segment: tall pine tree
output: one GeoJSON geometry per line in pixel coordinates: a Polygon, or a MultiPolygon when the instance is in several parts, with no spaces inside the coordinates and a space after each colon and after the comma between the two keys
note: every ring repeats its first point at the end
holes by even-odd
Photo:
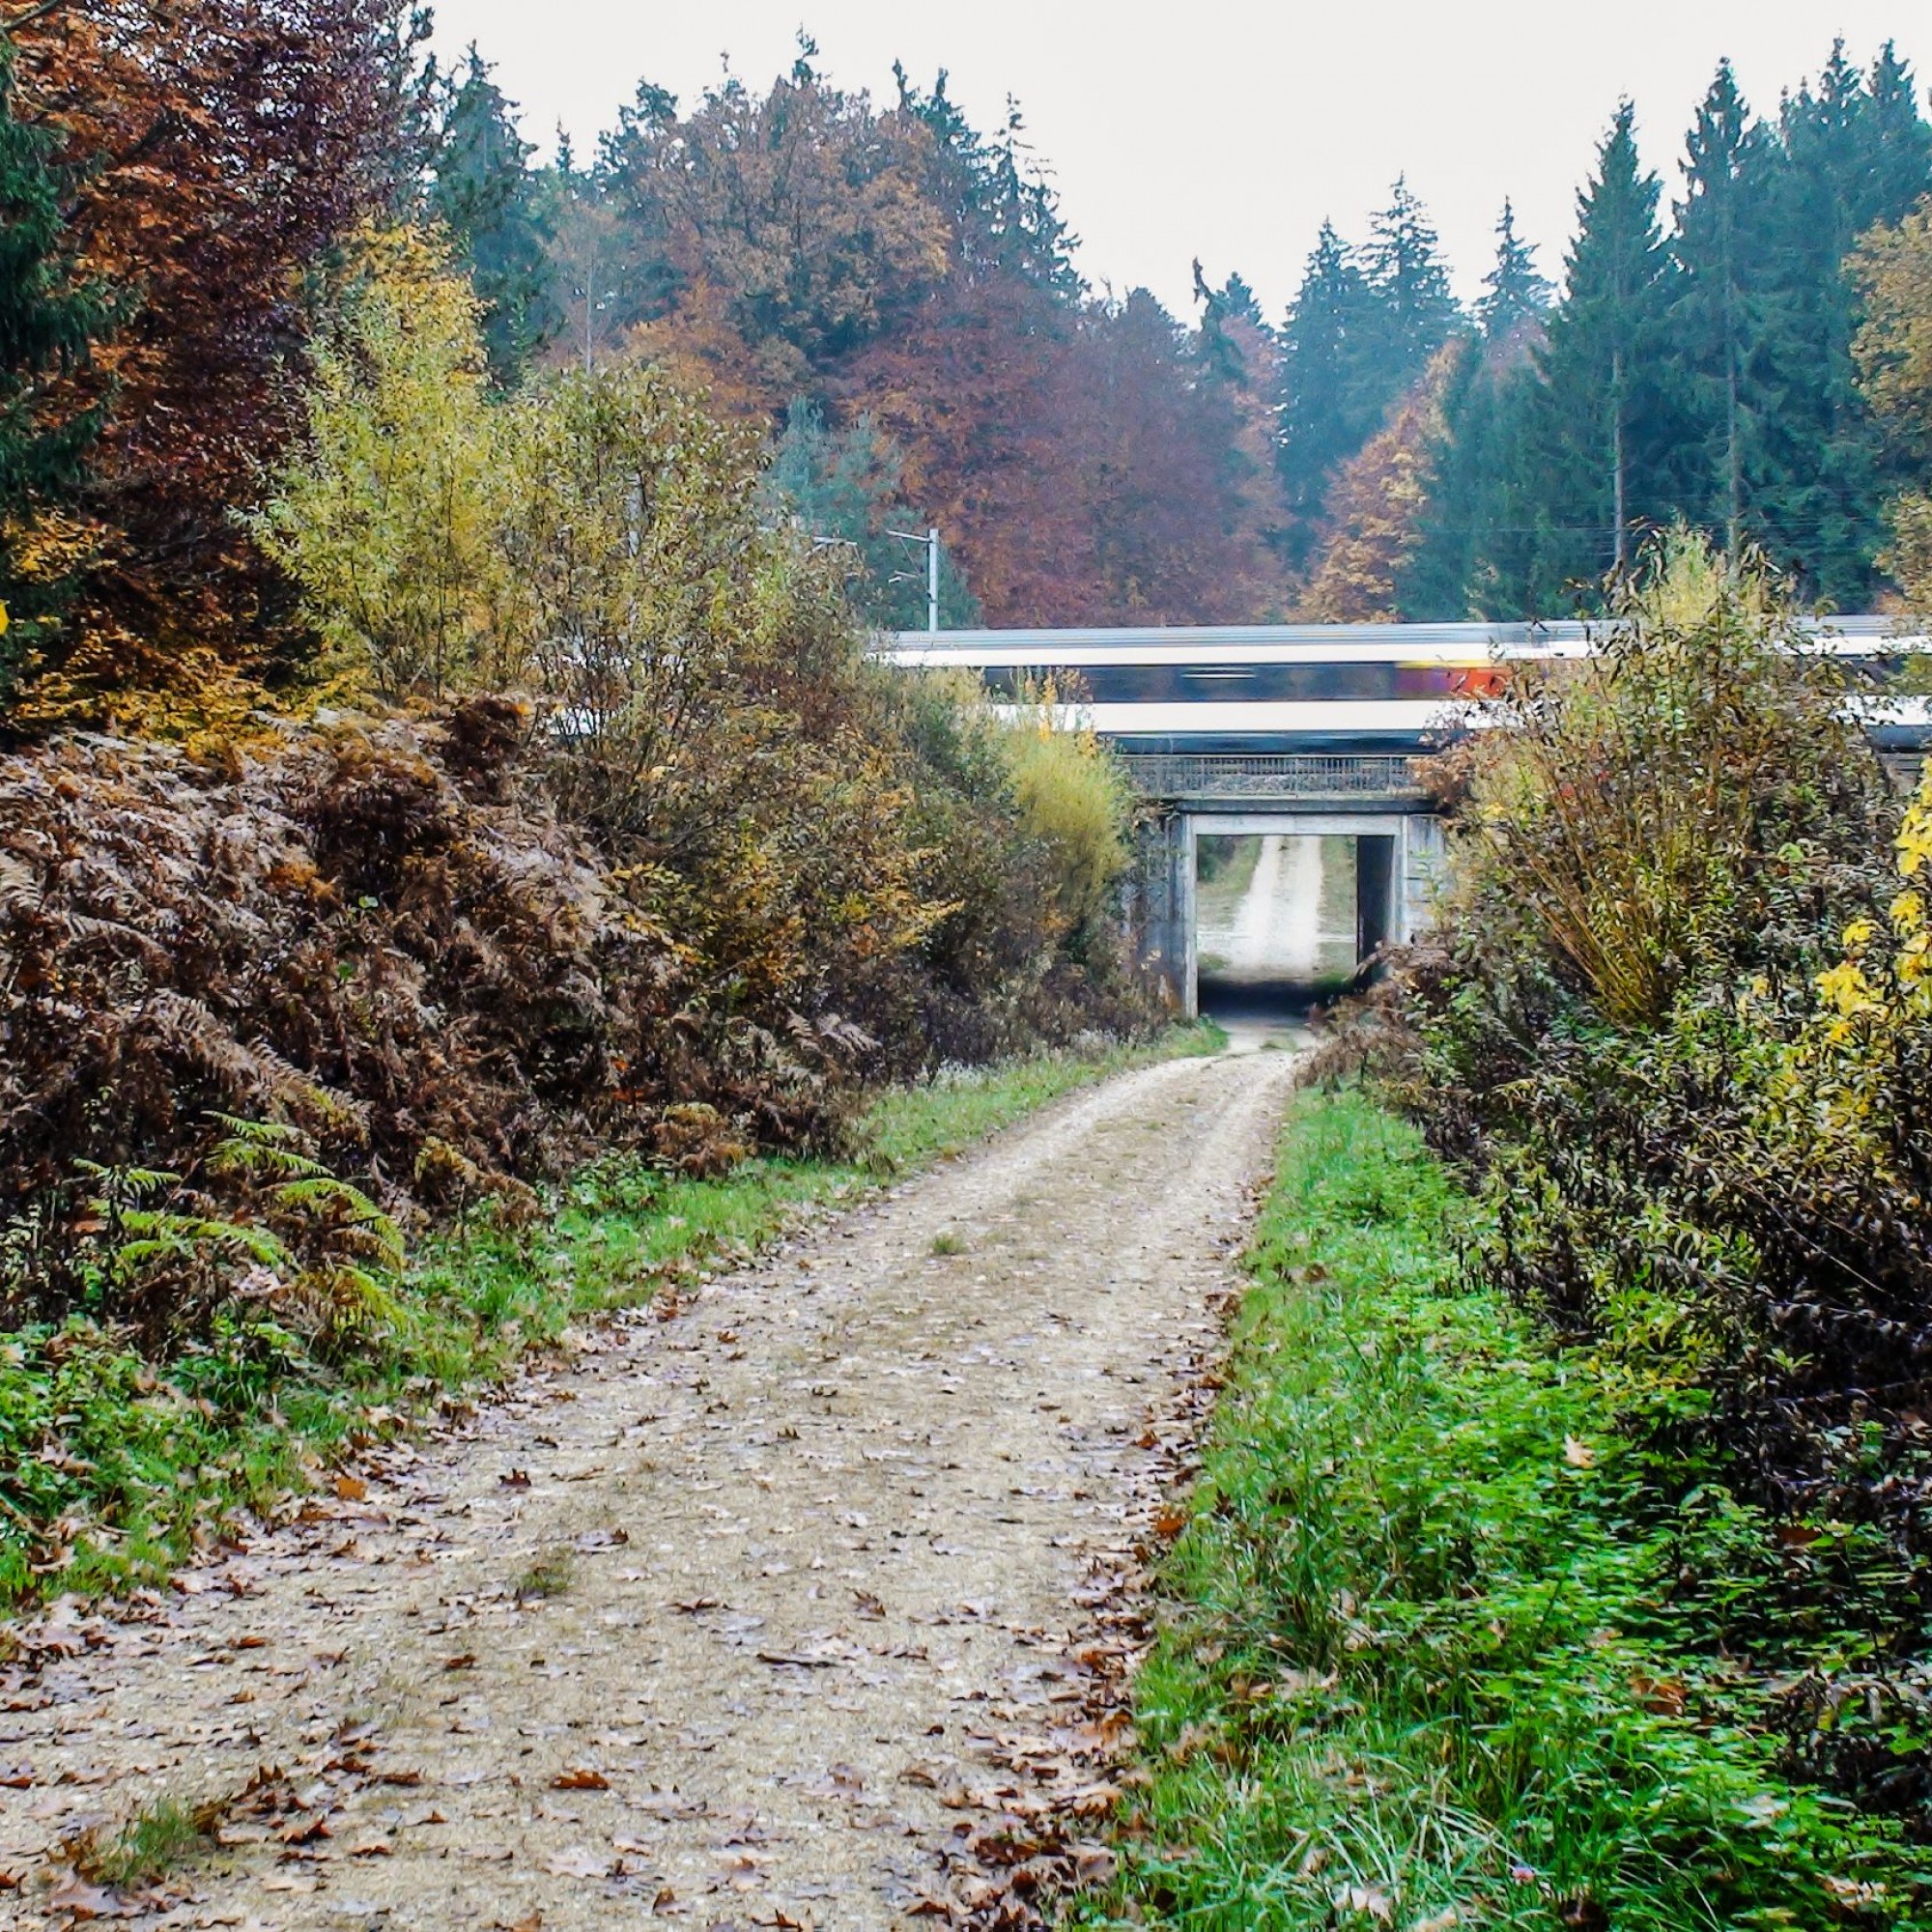
{"type": "Polygon", "coordinates": [[[529,162],[534,149],[521,138],[513,107],[492,78],[492,70],[471,46],[468,69],[452,97],[438,141],[429,199],[432,210],[447,227],[469,266],[475,290],[484,306],[484,336],[494,381],[507,388],[560,325],[546,224],[529,162]]]}
{"type": "Polygon", "coordinates": [[[1888,47],[1874,67],[1869,85],[1845,58],[1842,44],[1835,46],[1815,90],[1807,86],[1784,102],[1760,250],[1769,266],[1762,294],[1766,393],[1760,406],[1762,453],[1752,510],[1772,553],[1814,595],[1841,609],[1866,605],[1875,587],[1874,554],[1885,539],[1880,504],[1885,492],[1883,441],[1857,384],[1851,346],[1859,326],[1859,297],[1844,265],[1860,235],[1878,222],[1894,222],[1932,183],[1932,132],[1917,112],[1910,74],[1888,47]]]}
{"type": "Polygon", "coordinates": [[[1290,524],[1286,546],[1290,562],[1299,568],[1312,549],[1328,482],[1338,467],[1365,443],[1379,422],[1386,399],[1369,379],[1374,345],[1371,316],[1373,298],[1352,251],[1325,220],[1282,329],[1279,469],[1290,524]]]}
{"type": "Polygon", "coordinates": [[[1518,237],[1512,206],[1506,201],[1496,229],[1497,254],[1477,305],[1480,333],[1463,352],[1445,387],[1441,440],[1434,457],[1434,487],[1418,544],[1399,582],[1403,614],[1423,621],[1520,617],[1532,612],[1534,495],[1539,481],[1523,456],[1538,387],[1535,354],[1543,344],[1551,288],[1536,268],[1534,248],[1518,237]]]}
{"type": "Polygon", "coordinates": [[[1569,587],[1629,564],[1635,526],[1664,513],[1671,409],[1664,377],[1662,323],[1669,263],[1659,226],[1660,183],[1641,169],[1635,141],[1634,107],[1624,102],[1599,151],[1597,169],[1577,198],[1577,233],[1567,258],[1564,300],[1548,323],[1547,345],[1538,356],[1543,384],[1520,456],[1545,479],[1538,494],[1536,560],[1525,591],[1545,610],[1562,608],[1569,587]]]}
{"type": "Polygon", "coordinates": [[[1461,319],[1435,232],[1419,199],[1399,176],[1388,208],[1373,218],[1370,241],[1363,252],[1364,276],[1375,300],[1372,312],[1376,343],[1376,375],[1384,387],[1384,403],[1402,394],[1423,373],[1461,319]]]}
{"type": "Polygon", "coordinates": [[[115,318],[115,306],[101,282],[79,275],[63,227],[58,136],[17,113],[12,46],[0,36],[0,597],[8,608],[12,633],[0,641],[0,701],[11,685],[11,668],[57,605],[62,585],[42,563],[37,519],[48,502],[72,487],[100,426],[103,399],[76,389],[71,381],[115,318]]]}
{"type": "Polygon", "coordinates": [[[1687,144],[1685,199],[1676,205],[1675,277],[1669,323],[1672,356],[1680,372],[1685,421],[1673,507],[1690,522],[1712,530],[1734,561],[1747,536],[1761,527],[1755,516],[1755,486],[1766,473],[1766,419],[1774,402],[1770,338],[1774,301],[1765,251],[1776,160],[1770,133],[1753,119],[1726,61],[1696,112],[1687,144]]]}
{"type": "Polygon", "coordinates": [[[1517,237],[1513,205],[1506,198],[1496,229],[1497,251],[1494,265],[1484,280],[1484,295],[1477,302],[1477,318],[1486,339],[1492,343],[1507,338],[1527,324],[1539,323],[1550,304],[1551,285],[1536,269],[1534,247],[1517,237]]]}

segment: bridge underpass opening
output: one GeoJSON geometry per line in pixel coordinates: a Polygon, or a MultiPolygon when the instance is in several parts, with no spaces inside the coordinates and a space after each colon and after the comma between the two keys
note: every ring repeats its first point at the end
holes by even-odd
{"type": "Polygon", "coordinates": [[[1393,837],[1295,831],[1292,821],[1280,829],[1217,833],[1207,820],[1193,838],[1193,957],[1198,1011],[1223,1020],[1292,1018],[1350,986],[1366,958],[1389,936],[1397,843],[1393,837]]]}

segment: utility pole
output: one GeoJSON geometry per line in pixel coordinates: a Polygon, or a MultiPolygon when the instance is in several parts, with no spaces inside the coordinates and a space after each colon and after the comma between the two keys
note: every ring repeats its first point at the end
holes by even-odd
{"type": "MultiPolygon", "coordinates": [[[[927,595],[928,634],[936,636],[941,631],[940,611],[940,530],[935,526],[928,526],[923,532],[890,529],[886,533],[896,540],[923,546],[926,552],[925,582],[927,595]]],[[[919,580],[909,573],[894,573],[889,581],[893,582],[915,582],[919,580]]]]}

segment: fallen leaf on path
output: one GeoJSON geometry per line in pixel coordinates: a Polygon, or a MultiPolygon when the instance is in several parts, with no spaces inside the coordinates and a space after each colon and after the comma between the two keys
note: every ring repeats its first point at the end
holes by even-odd
{"type": "Polygon", "coordinates": [[[376,1837],[351,1846],[348,1853],[351,1857],[363,1859],[391,1856],[393,1851],[392,1843],[387,1838],[376,1837]]]}
{"type": "Polygon", "coordinates": [[[584,1847],[572,1846],[547,1860],[545,1869],[550,1875],[589,1879],[606,1877],[610,1871],[611,1860],[584,1847]]]}
{"type": "Polygon", "coordinates": [[[99,1918],[132,1917],[138,1908],[125,1901],[115,1892],[87,1883],[76,1875],[71,1874],[45,1901],[48,1911],[66,1913],[74,1921],[89,1921],[99,1918]]]}
{"type": "Polygon", "coordinates": [[[579,1767],[565,1770],[551,1779],[552,1788],[562,1790],[607,1790],[611,1787],[608,1777],[601,1772],[589,1767],[579,1767]]]}
{"type": "Polygon", "coordinates": [[[526,1470],[515,1468],[498,1476],[497,1480],[500,1486],[521,1489],[530,1488],[530,1478],[526,1470]]]}
{"type": "Polygon", "coordinates": [[[445,1660],[441,1667],[446,1671],[468,1670],[475,1667],[477,1661],[475,1653],[463,1653],[445,1660]]]}
{"type": "Polygon", "coordinates": [[[361,1501],[367,1499],[368,1488],[364,1481],[349,1473],[339,1473],[334,1477],[332,1486],[337,1498],[348,1501],[361,1501]]]}
{"type": "Polygon", "coordinates": [[[630,1539],[628,1531],[620,1527],[586,1532],[576,1539],[572,1547],[578,1553],[594,1553],[601,1550],[629,1545],[630,1539]]]}
{"type": "Polygon", "coordinates": [[[493,1932],[542,1932],[544,1920],[541,1910],[535,1910],[521,1919],[510,1921],[499,1918],[493,1922],[493,1932]]]}

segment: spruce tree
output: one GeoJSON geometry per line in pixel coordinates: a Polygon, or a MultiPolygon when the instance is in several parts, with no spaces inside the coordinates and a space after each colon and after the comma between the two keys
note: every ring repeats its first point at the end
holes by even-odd
{"type": "Polygon", "coordinates": [[[468,70],[451,99],[437,145],[429,206],[447,227],[470,269],[473,285],[485,307],[484,336],[494,381],[508,388],[561,323],[537,185],[528,164],[535,150],[521,138],[513,107],[492,78],[492,70],[471,46],[468,70]]]}
{"type": "Polygon", "coordinates": [[[1685,199],[1676,205],[1677,230],[1672,248],[1677,270],[1669,319],[1672,355],[1681,372],[1685,425],[1673,507],[1688,520],[1715,530],[1734,562],[1747,536],[1756,484],[1764,470],[1764,435],[1769,397],[1772,294],[1764,250],[1776,156],[1769,134],[1753,118],[1725,61],[1697,111],[1687,144],[1685,199]]]}
{"type": "Polygon", "coordinates": [[[13,625],[9,637],[0,640],[0,697],[9,689],[11,668],[59,603],[61,586],[22,564],[37,511],[74,484],[100,425],[103,404],[76,392],[69,380],[87,362],[91,350],[117,319],[117,304],[99,281],[79,276],[63,226],[59,136],[16,114],[13,48],[0,37],[0,592],[13,625]]]}
{"type": "Polygon", "coordinates": [[[1557,609],[1569,584],[1592,581],[1631,560],[1634,526],[1664,511],[1664,462],[1672,431],[1663,369],[1662,325],[1668,261],[1659,225],[1660,183],[1641,169],[1635,141],[1634,107],[1622,103],[1599,151],[1597,169],[1577,199],[1577,232],[1566,261],[1564,299],[1549,321],[1547,345],[1538,357],[1543,385],[1521,457],[1547,479],[1539,495],[1537,600],[1557,609]]]}
{"type": "Polygon", "coordinates": [[[1495,342],[1508,337],[1529,323],[1540,320],[1548,308],[1552,291],[1550,283],[1536,270],[1534,245],[1522,242],[1516,233],[1513,207],[1506,198],[1497,227],[1497,253],[1494,265],[1484,280],[1484,294],[1477,303],[1477,318],[1487,341],[1495,342]]]}
{"type": "Polygon", "coordinates": [[[1341,463],[1360,449],[1378,425],[1386,400],[1368,366],[1377,351],[1371,322],[1373,298],[1353,253],[1327,220],[1323,222],[1281,334],[1282,378],[1279,469],[1291,523],[1286,544],[1290,561],[1297,567],[1311,551],[1328,481],[1341,463]]]}
{"type": "Polygon", "coordinates": [[[1451,334],[1461,317],[1435,233],[1421,203],[1399,176],[1389,207],[1374,218],[1370,241],[1362,255],[1367,287],[1374,298],[1375,379],[1383,389],[1383,408],[1414,383],[1451,334]]]}
{"type": "Polygon", "coordinates": [[[1538,478],[1523,455],[1538,384],[1534,354],[1542,343],[1551,289],[1535,266],[1535,249],[1517,235],[1512,206],[1506,201],[1497,228],[1497,252],[1476,310],[1482,332],[1462,355],[1443,400],[1444,432],[1434,461],[1435,482],[1419,543],[1399,583],[1403,615],[1420,621],[1449,621],[1471,617],[1516,618],[1533,613],[1534,566],[1526,537],[1538,478]]]}
{"type": "Polygon", "coordinates": [[[1910,74],[1888,48],[1866,81],[1847,61],[1841,44],[1835,46],[1819,81],[1784,102],[1760,252],[1769,266],[1762,292],[1765,383],[1761,412],[1761,454],[1752,505],[1768,546],[1809,593],[1843,610],[1868,604],[1877,582],[1873,558],[1884,540],[1882,502],[1887,492],[1882,440],[1857,384],[1851,347],[1860,322],[1857,293],[1843,266],[1859,236],[1878,220],[1896,220],[1932,183],[1932,131],[1918,115],[1910,74]]]}

